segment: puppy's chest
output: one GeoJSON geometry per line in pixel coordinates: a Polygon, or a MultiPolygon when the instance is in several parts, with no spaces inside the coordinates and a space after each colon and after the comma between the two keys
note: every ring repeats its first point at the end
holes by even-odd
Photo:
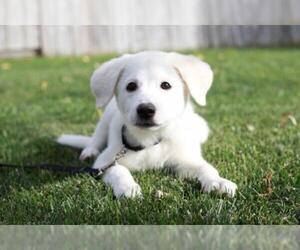
{"type": "Polygon", "coordinates": [[[162,141],[162,142],[156,145],[148,147],[142,150],[136,152],[131,150],[127,149],[125,154],[118,161],[118,163],[132,170],[136,170],[159,168],[163,167],[165,163],[168,159],[170,155],[169,147],[169,143],[167,142],[162,141]]]}

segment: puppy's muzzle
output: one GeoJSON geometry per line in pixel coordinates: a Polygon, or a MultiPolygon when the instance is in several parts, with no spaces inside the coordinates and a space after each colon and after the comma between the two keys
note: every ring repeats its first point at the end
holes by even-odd
{"type": "Polygon", "coordinates": [[[151,103],[143,103],[138,106],[136,111],[138,115],[138,117],[142,120],[150,120],[154,117],[156,109],[155,106],[151,103]]]}

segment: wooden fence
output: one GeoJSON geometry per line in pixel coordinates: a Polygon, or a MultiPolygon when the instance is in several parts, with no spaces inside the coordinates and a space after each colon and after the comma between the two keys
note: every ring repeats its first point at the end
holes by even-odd
{"type": "Polygon", "coordinates": [[[21,0],[0,0],[0,56],[25,55],[40,53],[47,55],[71,55],[94,54],[109,52],[135,51],[145,49],[193,49],[205,47],[236,46],[242,46],[296,45],[300,44],[300,26],[295,25],[300,23],[300,0],[158,0],[21,0]]]}

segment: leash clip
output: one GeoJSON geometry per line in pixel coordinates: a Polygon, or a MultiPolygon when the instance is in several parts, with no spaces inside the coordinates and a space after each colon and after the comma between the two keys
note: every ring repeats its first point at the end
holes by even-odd
{"type": "Polygon", "coordinates": [[[124,157],[126,155],[127,151],[125,147],[123,147],[120,152],[116,154],[114,162],[115,163],[120,159],[124,157]]]}
{"type": "Polygon", "coordinates": [[[104,168],[98,169],[94,169],[96,170],[92,173],[91,174],[96,180],[100,178],[103,175],[105,171],[111,167],[116,165],[117,161],[122,158],[126,155],[127,151],[125,147],[123,147],[116,155],[112,163],[111,163],[104,168]]]}

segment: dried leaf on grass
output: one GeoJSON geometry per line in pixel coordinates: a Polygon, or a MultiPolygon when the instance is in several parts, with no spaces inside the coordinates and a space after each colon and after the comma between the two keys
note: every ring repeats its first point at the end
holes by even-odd
{"type": "Polygon", "coordinates": [[[263,180],[264,180],[266,187],[266,191],[262,194],[260,195],[263,196],[270,196],[273,192],[272,182],[273,172],[271,171],[269,171],[265,176],[263,180]]]}
{"type": "Polygon", "coordinates": [[[42,80],[40,83],[40,87],[42,91],[47,91],[48,87],[48,81],[46,80],[42,80]]]}
{"type": "Polygon", "coordinates": [[[4,62],[3,63],[2,62],[0,66],[1,70],[9,70],[13,67],[12,66],[10,63],[4,62]]]}
{"type": "Polygon", "coordinates": [[[255,131],[255,129],[254,125],[250,124],[247,124],[247,127],[248,131],[253,132],[255,131]]]}
{"type": "Polygon", "coordinates": [[[283,128],[289,123],[287,122],[291,122],[295,127],[297,124],[296,118],[290,113],[288,112],[284,112],[286,113],[282,113],[280,120],[280,127],[283,128]]]}
{"type": "Polygon", "coordinates": [[[169,194],[160,190],[157,190],[155,194],[155,198],[160,199],[169,195],[169,194]]]}

